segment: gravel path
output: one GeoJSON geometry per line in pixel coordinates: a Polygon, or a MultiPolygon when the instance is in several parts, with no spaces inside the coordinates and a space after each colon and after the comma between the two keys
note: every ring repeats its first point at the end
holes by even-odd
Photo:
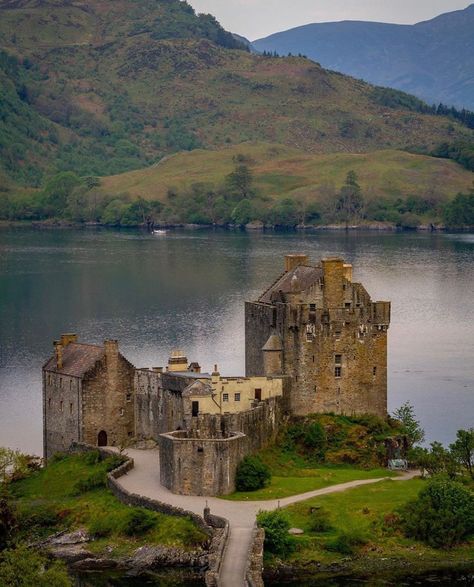
{"type": "MultiPolygon", "coordinates": [[[[134,469],[117,481],[129,491],[155,499],[193,512],[202,516],[204,508],[208,505],[212,513],[228,519],[230,527],[230,536],[222,567],[220,579],[222,587],[242,587],[246,584],[245,579],[248,552],[250,547],[253,529],[258,511],[263,510],[272,510],[283,507],[321,495],[344,491],[348,489],[383,481],[385,478],[363,480],[344,483],[277,500],[261,501],[230,501],[212,497],[184,496],[174,494],[160,484],[159,459],[159,453],[158,449],[148,450],[127,449],[127,454],[134,459],[135,465],[134,469]]],[[[407,480],[416,476],[418,472],[409,472],[393,479],[399,481],[407,480]]]]}

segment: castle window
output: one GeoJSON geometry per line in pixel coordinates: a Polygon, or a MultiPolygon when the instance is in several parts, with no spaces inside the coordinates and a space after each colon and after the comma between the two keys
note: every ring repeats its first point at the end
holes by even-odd
{"type": "Polygon", "coordinates": [[[132,396],[132,394],[131,393],[127,393],[126,396],[126,400],[127,402],[131,402],[132,396]]]}
{"type": "Polygon", "coordinates": [[[335,355],[335,359],[334,361],[336,365],[341,365],[342,363],[342,356],[341,354],[337,354],[335,355]]]}
{"type": "Polygon", "coordinates": [[[316,304],[312,303],[313,304],[310,304],[309,308],[311,312],[315,312],[316,310],[316,304]]]}
{"type": "Polygon", "coordinates": [[[73,382],[71,379],[69,383],[70,383],[69,387],[71,391],[73,387],[73,382]]]}
{"type": "Polygon", "coordinates": [[[335,367],[334,373],[336,378],[340,378],[342,375],[342,367],[338,365],[335,367]]]}
{"type": "Polygon", "coordinates": [[[376,376],[377,372],[377,368],[375,365],[373,368],[373,376],[376,376]]]}
{"type": "Polygon", "coordinates": [[[198,447],[197,450],[198,453],[203,453],[204,451],[203,447],[198,447]]]}
{"type": "Polygon", "coordinates": [[[60,411],[63,412],[63,401],[60,401],[60,411]]]}
{"type": "Polygon", "coordinates": [[[224,402],[228,402],[229,400],[229,395],[228,393],[224,393],[222,396],[222,401],[224,402]]]}
{"type": "Polygon", "coordinates": [[[351,302],[346,302],[345,304],[345,308],[348,309],[352,308],[351,307],[351,302]]]}
{"type": "Polygon", "coordinates": [[[60,385],[60,388],[64,387],[63,386],[63,379],[61,376],[59,381],[60,385]]]}
{"type": "Polygon", "coordinates": [[[69,410],[71,415],[73,412],[73,403],[70,403],[69,406],[69,410]]]}
{"type": "Polygon", "coordinates": [[[52,404],[52,400],[50,397],[48,400],[48,406],[50,409],[52,404]]]}
{"type": "Polygon", "coordinates": [[[234,399],[236,402],[240,402],[241,398],[241,394],[239,393],[235,393],[234,395],[234,399]]]}

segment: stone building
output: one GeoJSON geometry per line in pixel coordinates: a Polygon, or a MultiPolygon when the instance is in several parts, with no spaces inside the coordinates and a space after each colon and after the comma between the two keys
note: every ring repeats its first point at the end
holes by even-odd
{"type": "Polygon", "coordinates": [[[247,302],[245,310],[246,376],[285,374],[291,378],[290,411],[293,415],[327,412],[343,414],[375,414],[384,418],[387,414],[387,332],[390,321],[390,302],[373,302],[364,287],[352,281],[352,266],[337,258],[324,259],[320,264],[310,265],[307,255],[288,255],[285,259],[285,272],[254,302],[247,302]]]}
{"type": "Polygon", "coordinates": [[[117,341],[108,340],[101,346],[78,343],[76,334],[64,334],[54,345],[54,354],[43,367],[44,456],[48,460],[55,452],[67,450],[73,442],[83,442],[94,445],[119,445],[135,435],[134,398],[133,384],[134,368],[119,352],[117,341]]]}

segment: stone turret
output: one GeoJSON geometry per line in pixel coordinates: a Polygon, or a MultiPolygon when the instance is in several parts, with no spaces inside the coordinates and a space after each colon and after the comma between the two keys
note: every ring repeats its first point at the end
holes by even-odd
{"type": "Polygon", "coordinates": [[[272,333],[263,347],[262,346],[264,365],[264,376],[274,376],[282,374],[282,356],[283,346],[280,338],[276,333],[272,333]]]}

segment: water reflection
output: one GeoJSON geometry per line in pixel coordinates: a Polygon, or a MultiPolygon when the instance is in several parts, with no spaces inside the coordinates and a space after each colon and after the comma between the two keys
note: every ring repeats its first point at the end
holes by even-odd
{"type": "Polygon", "coordinates": [[[165,363],[169,349],[178,346],[186,349],[188,356],[209,369],[216,361],[225,375],[244,372],[243,301],[254,298],[282,271],[285,252],[306,251],[314,260],[326,255],[341,255],[355,265],[355,279],[362,281],[374,298],[393,300],[393,314],[390,334],[389,401],[391,410],[407,399],[413,403],[430,439],[451,442],[458,427],[474,426],[474,349],[472,287],[474,280],[474,235],[320,233],[316,234],[277,233],[253,234],[218,231],[177,232],[158,238],[135,231],[45,231],[4,229],[0,231],[0,443],[39,453],[41,445],[41,365],[51,352],[51,341],[64,331],[78,331],[82,340],[101,342],[105,337],[119,338],[122,351],[138,366],[155,366],[165,363]]]}

